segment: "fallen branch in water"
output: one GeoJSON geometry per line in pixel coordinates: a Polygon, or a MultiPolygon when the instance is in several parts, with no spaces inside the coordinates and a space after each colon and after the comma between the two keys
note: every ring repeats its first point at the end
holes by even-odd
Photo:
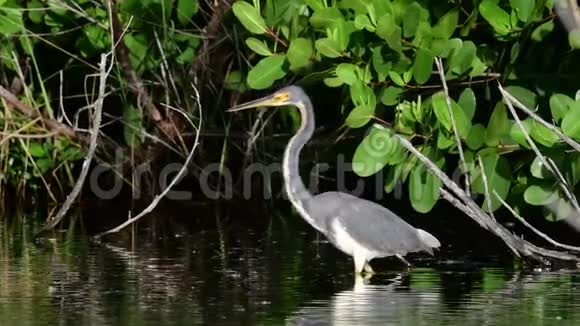
{"type": "Polygon", "coordinates": [[[196,94],[197,105],[199,112],[199,124],[197,127],[186,114],[180,111],[176,111],[184,116],[184,117],[196,131],[194,143],[190,152],[185,161],[183,166],[172,180],[171,182],[162,193],[154,197],[151,203],[137,215],[129,219],[120,225],[114,228],[99,234],[95,237],[99,237],[107,234],[116,233],[128,226],[136,222],[146,215],[153,211],[159,203],[182,177],[185,173],[192,159],[196,149],[199,144],[199,139],[201,131],[202,121],[202,112],[198,89],[193,84],[192,86],[196,94]]]}
{"type": "Polygon", "coordinates": [[[480,225],[502,239],[507,246],[518,256],[525,256],[534,259],[547,265],[549,262],[546,258],[553,258],[566,261],[580,261],[580,257],[575,256],[568,253],[545,249],[537,246],[515,235],[489,215],[482,211],[480,207],[454,182],[428,158],[421,153],[405,138],[396,134],[393,136],[408,150],[412,153],[436,176],[440,179],[443,183],[453,194],[449,193],[445,189],[441,189],[441,194],[443,198],[447,200],[470,217],[480,225]]]}
{"type": "Polygon", "coordinates": [[[100,129],[102,118],[102,109],[105,96],[106,82],[109,74],[113,67],[114,60],[112,59],[108,68],[106,67],[108,54],[102,54],[99,66],[99,91],[97,99],[94,106],[95,109],[93,113],[92,126],[90,137],[89,146],[87,151],[85,160],[83,162],[81,171],[77,180],[72,190],[55,216],[48,219],[47,224],[42,231],[50,230],[60,223],[80,193],[83,186],[97,146],[97,141],[100,129]]]}

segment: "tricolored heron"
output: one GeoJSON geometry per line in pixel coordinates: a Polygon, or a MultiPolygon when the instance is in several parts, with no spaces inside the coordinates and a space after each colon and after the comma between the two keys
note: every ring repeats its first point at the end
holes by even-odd
{"type": "Polygon", "coordinates": [[[374,273],[368,261],[378,257],[396,256],[406,262],[403,257],[406,253],[424,251],[433,254],[433,248],[438,248],[441,244],[434,236],[423,230],[414,228],[388,209],[375,203],[341,192],[326,192],[313,196],[306,188],[299,174],[299,154],[304,145],[312,136],[315,124],[313,108],[310,99],[300,87],[288,86],[266,97],[233,107],[229,112],[252,108],[293,105],[299,109],[301,116],[301,126],[288,143],[284,153],[282,166],[285,188],[288,198],[299,213],[308,223],[327,237],[332,244],[345,253],[353,257],[355,273],[374,273]]]}

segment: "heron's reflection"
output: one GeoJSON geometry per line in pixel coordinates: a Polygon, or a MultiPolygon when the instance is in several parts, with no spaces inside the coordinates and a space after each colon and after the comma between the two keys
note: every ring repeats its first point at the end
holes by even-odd
{"type": "Polygon", "coordinates": [[[355,281],[352,289],[335,293],[327,302],[312,302],[306,307],[300,310],[286,321],[288,325],[377,325],[400,324],[406,320],[415,319],[417,314],[424,313],[428,310],[437,310],[440,302],[440,293],[436,292],[414,290],[404,287],[403,283],[408,275],[405,273],[401,273],[379,285],[370,284],[369,280],[359,276],[355,277],[355,281]]]}

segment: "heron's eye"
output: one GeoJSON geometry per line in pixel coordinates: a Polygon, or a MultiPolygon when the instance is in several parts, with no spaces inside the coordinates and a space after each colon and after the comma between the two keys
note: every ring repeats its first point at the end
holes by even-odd
{"type": "Polygon", "coordinates": [[[274,100],[278,102],[283,102],[288,101],[289,97],[289,94],[287,93],[279,93],[274,96],[274,100]]]}

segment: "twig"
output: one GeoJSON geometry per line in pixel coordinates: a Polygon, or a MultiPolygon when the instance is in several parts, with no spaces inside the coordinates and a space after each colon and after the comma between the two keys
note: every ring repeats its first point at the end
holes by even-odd
{"type": "Polygon", "coordinates": [[[523,111],[533,119],[552,131],[561,139],[577,151],[580,152],[580,144],[569,137],[562,133],[560,129],[553,125],[547,122],[528,108],[516,98],[509,93],[509,92],[504,89],[499,86],[503,90],[502,94],[506,97],[517,107],[523,111]]]}
{"type": "Polygon", "coordinates": [[[102,54],[99,66],[99,92],[98,97],[95,103],[95,108],[92,121],[92,131],[90,136],[89,147],[87,151],[85,160],[84,160],[80,174],[73,188],[60,209],[54,217],[49,219],[43,231],[52,229],[60,223],[78,196],[82,189],[85,180],[97,146],[97,142],[102,118],[102,109],[105,96],[106,82],[108,76],[114,65],[114,60],[111,60],[111,63],[107,70],[107,54],[102,54]]]}
{"type": "Polygon", "coordinates": [[[136,93],[139,98],[144,104],[150,118],[159,126],[159,123],[162,119],[161,114],[154,104],[154,102],[145,89],[143,83],[135,71],[129,58],[129,50],[124,41],[123,38],[124,31],[118,17],[116,7],[116,0],[109,0],[109,11],[114,40],[116,55],[118,61],[128,79],[130,88],[136,93]]]}
{"type": "MultiPolygon", "coordinates": [[[[457,127],[451,103],[451,99],[449,95],[448,89],[444,73],[443,65],[441,60],[438,56],[435,60],[437,68],[443,87],[445,95],[446,101],[447,106],[451,120],[454,134],[457,145],[460,158],[464,169],[464,173],[468,173],[468,169],[463,150],[462,144],[457,127]]],[[[470,194],[470,190],[469,175],[465,176],[465,190],[468,195],[470,194]]]]}
{"type": "Polygon", "coordinates": [[[573,246],[560,243],[554,240],[550,237],[544,233],[540,231],[528,222],[521,216],[499,196],[494,189],[494,194],[502,204],[505,208],[509,210],[513,216],[517,218],[522,224],[528,228],[533,232],[555,246],[569,250],[578,251],[580,252],[580,247],[573,246]]]}
{"type": "Polygon", "coordinates": [[[580,207],[575,197],[567,186],[565,179],[560,179],[561,173],[556,172],[557,168],[552,166],[546,159],[542,154],[529,134],[526,130],[518,116],[515,110],[509,94],[504,90],[502,86],[498,82],[498,88],[503,96],[510,112],[514,118],[516,123],[524,135],[528,143],[536,155],[540,160],[545,167],[559,180],[558,184],[565,194],[567,198],[572,204],[576,211],[580,214],[580,207]]]}
{"type": "Polygon", "coordinates": [[[489,213],[491,217],[495,218],[492,211],[491,206],[491,195],[490,195],[488,183],[487,178],[482,161],[480,155],[478,155],[479,167],[480,165],[480,171],[482,176],[482,180],[484,185],[484,189],[485,195],[487,198],[486,203],[487,201],[487,206],[489,213]]]}
{"type": "Polygon", "coordinates": [[[49,129],[58,133],[58,134],[66,136],[73,139],[77,139],[79,138],[72,128],[64,124],[52,119],[41,116],[39,113],[29,106],[25,104],[18,100],[16,96],[2,86],[0,84],[0,97],[4,98],[11,106],[17,109],[22,113],[32,119],[40,119],[49,129]]]}
{"type": "Polygon", "coordinates": [[[536,246],[523,239],[517,237],[491,217],[483,212],[479,206],[454,182],[430,160],[422,154],[406,139],[398,134],[393,135],[406,149],[410,151],[433,173],[441,180],[443,184],[453,192],[459,198],[456,199],[448,192],[441,188],[441,192],[444,198],[452,203],[483,227],[502,239],[507,246],[518,256],[521,254],[539,261],[545,264],[549,263],[544,257],[555,258],[561,260],[576,261],[580,261],[580,258],[570,254],[561,252],[544,249],[536,246]]]}
{"type": "Polygon", "coordinates": [[[155,197],[149,205],[136,216],[129,219],[120,225],[114,228],[97,235],[99,237],[107,234],[116,233],[128,226],[134,223],[155,209],[159,203],[182,177],[186,171],[192,159],[196,149],[199,144],[199,138],[201,130],[202,120],[202,110],[198,90],[193,84],[192,86],[196,94],[196,99],[199,112],[199,124],[197,127],[185,113],[177,111],[183,115],[196,131],[196,135],[192,149],[187,157],[183,166],[163,192],[155,197]]]}

